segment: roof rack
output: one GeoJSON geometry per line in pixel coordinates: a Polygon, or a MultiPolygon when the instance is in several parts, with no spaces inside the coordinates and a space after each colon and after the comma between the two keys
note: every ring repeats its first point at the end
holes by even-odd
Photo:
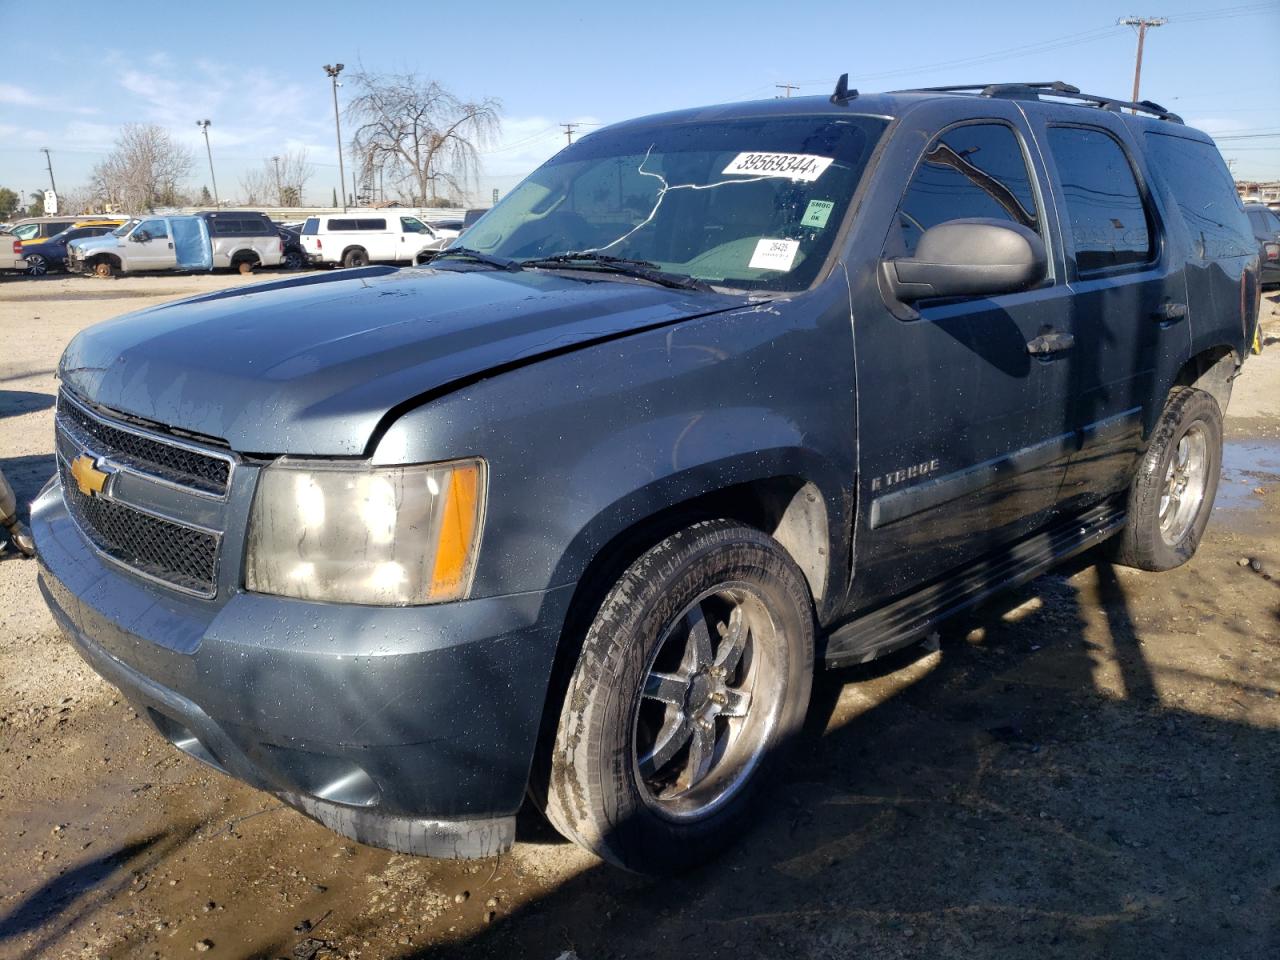
{"type": "Polygon", "coordinates": [[[981,96],[1021,100],[1039,100],[1041,94],[1080,102],[1115,112],[1128,109],[1180,124],[1184,122],[1181,117],[1158,104],[1148,100],[1133,102],[1114,98],[1082,93],[1078,87],[1061,81],[1032,82],[973,84],[915,88],[893,92],[914,92],[973,93],[981,96]]]}

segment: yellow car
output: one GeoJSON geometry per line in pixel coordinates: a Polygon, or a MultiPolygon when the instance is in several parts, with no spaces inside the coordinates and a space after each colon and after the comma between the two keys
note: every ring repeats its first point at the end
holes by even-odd
{"type": "Polygon", "coordinates": [[[19,221],[10,229],[11,234],[25,245],[31,243],[40,243],[61,232],[72,227],[105,226],[115,227],[125,222],[125,218],[115,217],[85,217],[68,216],[58,217],[27,218],[19,221]]]}

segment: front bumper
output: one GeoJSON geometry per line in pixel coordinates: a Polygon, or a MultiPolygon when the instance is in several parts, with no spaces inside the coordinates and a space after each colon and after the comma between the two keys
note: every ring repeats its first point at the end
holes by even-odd
{"type": "Polygon", "coordinates": [[[41,590],[66,636],[94,669],[120,690],[161,735],[193,757],[280,798],[345,836],[401,852],[438,857],[474,857],[498,854],[514,840],[514,817],[524,795],[554,655],[572,588],[415,608],[382,608],[316,603],[237,592],[221,603],[188,597],[135,576],[94,553],[67,512],[56,481],[32,505],[32,526],[39,554],[41,590]]]}

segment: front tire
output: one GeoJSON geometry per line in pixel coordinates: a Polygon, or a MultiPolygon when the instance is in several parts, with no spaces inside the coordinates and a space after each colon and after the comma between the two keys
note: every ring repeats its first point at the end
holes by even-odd
{"type": "Polygon", "coordinates": [[[93,271],[96,277],[104,279],[108,279],[114,276],[115,272],[113,264],[107,260],[100,260],[94,266],[93,271]]]}
{"type": "Polygon", "coordinates": [[[802,573],[778,543],[759,531],[724,519],[695,524],[661,542],[632,564],[607,595],[589,629],[562,708],[549,770],[545,815],[562,834],[618,866],[641,873],[674,873],[702,862],[740,834],[753,797],[802,725],[811,689],[814,649],[813,609],[802,573]]]}
{"type": "Polygon", "coordinates": [[[1116,558],[1121,564],[1149,571],[1164,571],[1185,563],[1194,555],[1209,519],[1216,494],[1222,462],[1222,414],[1215,399],[1206,392],[1190,387],[1176,387],[1170,394],[1129,491],[1127,524],[1117,541],[1116,558]]]}

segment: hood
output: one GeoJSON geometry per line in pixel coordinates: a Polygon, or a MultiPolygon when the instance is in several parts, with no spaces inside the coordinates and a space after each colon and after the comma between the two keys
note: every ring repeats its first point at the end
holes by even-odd
{"type": "Polygon", "coordinates": [[[491,370],[592,341],[743,305],[742,297],[667,289],[640,283],[573,278],[544,272],[373,267],[281,281],[206,295],[155,307],[90,327],[74,337],[60,361],[59,376],[76,393],[101,406],[187,431],[223,439],[243,453],[352,456],[364,454],[379,421],[395,406],[491,370]]]}
{"type": "Polygon", "coordinates": [[[68,248],[86,252],[93,250],[114,249],[122,242],[122,238],[117,237],[109,233],[104,235],[73,240],[68,242],[68,248]]]}

